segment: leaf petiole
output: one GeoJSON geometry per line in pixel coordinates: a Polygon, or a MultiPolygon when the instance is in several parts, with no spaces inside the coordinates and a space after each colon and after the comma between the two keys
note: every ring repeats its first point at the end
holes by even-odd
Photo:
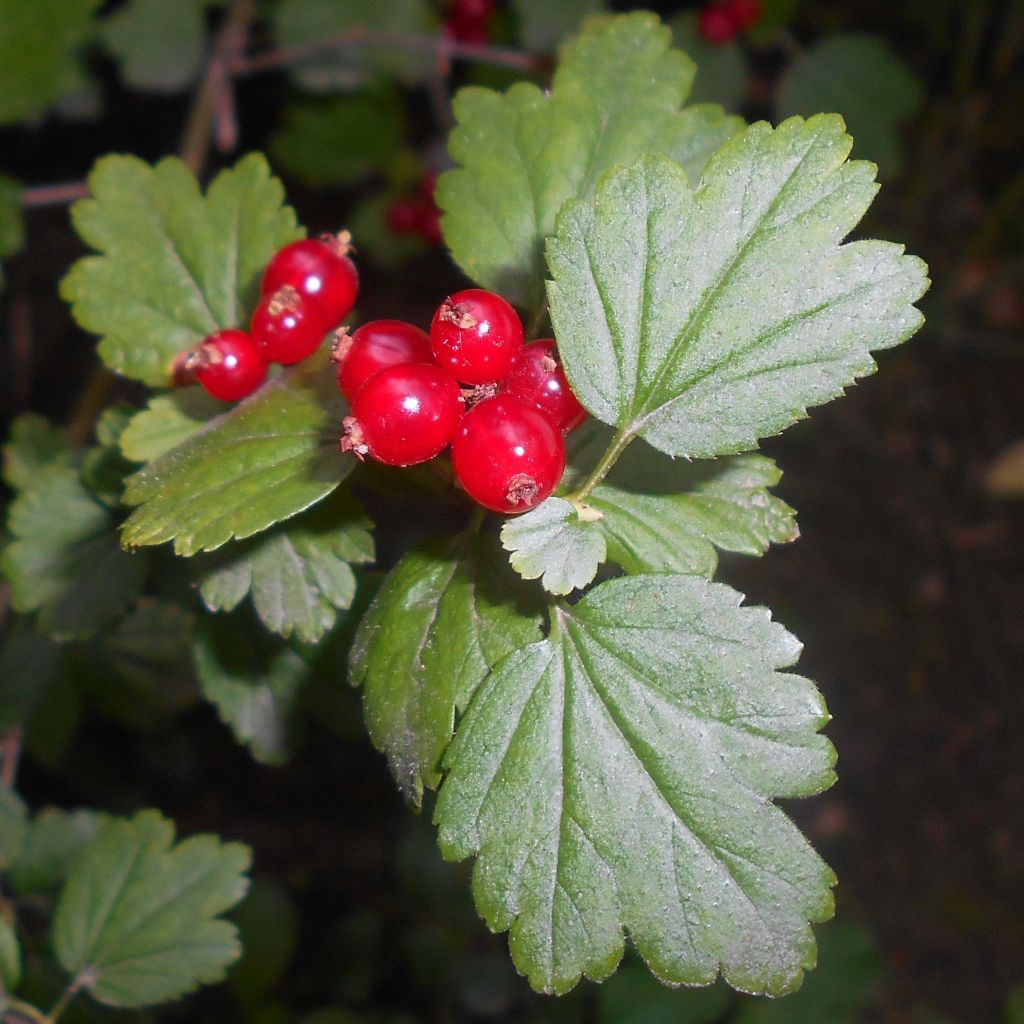
{"type": "Polygon", "coordinates": [[[620,428],[613,437],[607,448],[600,459],[581,486],[574,492],[565,498],[578,508],[610,471],[628,446],[634,440],[635,434],[626,428],[620,428]]]}

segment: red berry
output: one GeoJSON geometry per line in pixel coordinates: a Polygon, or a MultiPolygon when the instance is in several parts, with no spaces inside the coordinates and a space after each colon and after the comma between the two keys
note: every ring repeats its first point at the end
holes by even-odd
{"type": "Polygon", "coordinates": [[[425,243],[433,247],[441,245],[443,241],[443,236],[440,224],[441,212],[431,201],[429,204],[425,203],[420,211],[417,228],[425,243]]]}
{"type": "Polygon", "coordinates": [[[310,356],[318,347],[331,326],[321,308],[315,301],[304,296],[292,286],[287,284],[262,299],[253,316],[251,327],[253,339],[267,361],[288,365],[296,363],[310,356]]]}
{"type": "Polygon", "coordinates": [[[341,449],[352,452],[361,458],[368,454],[382,463],[395,466],[407,466],[426,461],[438,455],[450,442],[464,408],[459,384],[434,364],[404,363],[383,368],[367,380],[352,402],[352,415],[345,418],[341,449]]]}
{"type": "Polygon", "coordinates": [[[304,296],[316,301],[322,307],[329,328],[337,325],[350,313],[355,303],[359,283],[356,268],[347,255],[350,248],[347,232],[336,236],[327,236],[322,239],[305,239],[287,245],[277,252],[268,265],[262,283],[262,295],[268,295],[288,284],[304,296]]]}
{"type": "Polygon", "coordinates": [[[500,383],[501,392],[515,397],[545,412],[565,435],[581,424],[587,415],[585,410],[574,395],[559,361],[554,339],[539,339],[525,346],[516,356],[507,375],[500,383]]]}
{"type": "Polygon", "coordinates": [[[755,26],[760,20],[763,13],[762,0],[731,0],[727,5],[728,12],[738,31],[745,31],[755,26]]]}
{"type": "Polygon", "coordinates": [[[423,206],[422,201],[416,198],[406,197],[399,197],[392,201],[385,212],[385,220],[388,228],[392,233],[400,235],[413,233],[419,230],[423,206]]]}
{"type": "Polygon", "coordinates": [[[467,289],[451,295],[436,311],[431,325],[430,334],[436,361],[458,380],[472,384],[494,383],[505,376],[513,360],[522,347],[524,335],[522,324],[513,307],[499,295],[480,289],[467,289]]]}
{"type": "Polygon", "coordinates": [[[729,8],[721,4],[716,3],[701,9],[698,18],[698,31],[702,38],[711,45],[722,45],[732,40],[739,30],[739,26],[734,19],[729,8]]]}
{"type": "Polygon", "coordinates": [[[488,40],[489,27],[495,12],[494,0],[453,0],[446,19],[445,28],[452,38],[461,42],[476,44],[485,44],[488,40]]]}
{"type": "Polygon", "coordinates": [[[420,195],[424,198],[432,202],[434,201],[439,173],[431,171],[424,175],[419,182],[418,189],[420,195]]]}
{"type": "Polygon", "coordinates": [[[524,512],[546,499],[558,484],[565,467],[565,450],[562,434],[546,414],[509,395],[499,395],[481,402],[466,413],[458,425],[452,444],[452,459],[456,475],[467,493],[480,504],[495,511],[507,513],[524,512]]]}
{"type": "Polygon", "coordinates": [[[340,390],[351,403],[363,384],[374,374],[385,367],[405,363],[433,363],[433,355],[429,337],[425,332],[411,324],[399,320],[385,319],[364,323],[350,335],[345,331],[338,333],[331,356],[338,364],[337,379],[340,390]]]}
{"type": "Polygon", "coordinates": [[[246,397],[256,390],[264,381],[267,375],[268,365],[248,332],[227,328],[208,337],[195,348],[186,361],[189,368],[193,370],[203,388],[212,396],[224,401],[236,401],[246,397]]]}

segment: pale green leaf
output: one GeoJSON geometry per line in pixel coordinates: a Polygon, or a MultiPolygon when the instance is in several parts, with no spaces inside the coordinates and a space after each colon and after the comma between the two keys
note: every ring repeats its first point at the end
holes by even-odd
{"type": "Polygon", "coordinates": [[[247,618],[229,617],[205,618],[198,631],[193,651],[196,671],[203,696],[215,706],[221,719],[232,731],[239,742],[248,746],[256,760],[278,766],[287,760],[295,705],[300,689],[309,677],[309,667],[296,651],[281,641],[269,636],[258,627],[249,625],[247,618]]]}
{"type": "Polygon", "coordinates": [[[538,637],[538,615],[524,603],[515,579],[489,541],[460,537],[429,542],[407,554],[386,579],[360,625],[350,656],[350,677],[354,685],[363,685],[367,726],[374,745],[386,754],[393,776],[407,800],[419,806],[424,786],[434,788],[440,778],[439,763],[454,728],[456,715],[462,713],[487,673],[505,654],[538,637]]]}
{"type": "Polygon", "coordinates": [[[406,126],[401,96],[392,85],[347,96],[317,101],[295,102],[285,109],[285,126],[270,141],[270,151],[275,164],[292,176],[315,187],[349,185],[374,172],[382,171],[394,158],[401,146],[406,126]]]}
{"type": "Polygon", "coordinates": [[[7,441],[3,447],[3,479],[13,490],[20,491],[37,481],[41,472],[53,466],[70,467],[76,459],[67,432],[44,417],[35,413],[24,413],[16,418],[11,425],[7,441]]]}
{"type": "Polygon", "coordinates": [[[352,90],[378,75],[391,76],[406,84],[414,84],[437,72],[437,55],[428,48],[417,50],[389,45],[386,40],[377,45],[368,45],[358,38],[361,29],[385,33],[419,36],[432,36],[437,28],[437,19],[426,0],[282,0],[275,17],[274,27],[277,44],[287,47],[309,45],[349,33],[355,37],[347,44],[342,40],[330,51],[312,56],[293,67],[293,76],[304,89],[316,92],[352,90]]]}
{"type": "Polygon", "coordinates": [[[5,785],[0,784],[0,870],[6,871],[18,857],[21,850],[27,828],[27,809],[18,794],[5,785]]]}
{"type": "Polygon", "coordinates": [[[93,14],[101,0],[0,0],[0,66],[3,70],[3,87],[0,91],[0,124],[10,124],[42,114],[48,107],[79,89],[83,81],[83,73],[77,58],[79,52],[89,40],[93,31],[93,14]]]}
{"type": "Polygon", "coordinates": [[[214,178],[204,198],[192,173],[179,158],[166,158],[153,167],[132,156],[114,155],[100,158],[89,177],[91,196],[72,206],[73,225],[85,243],[100,253],[79,259],[61,283],[61,293],[81,327],[101,336],[99,353],[110,369],[153,386],[167,386],[170,360],[218,329],[244,325],[254,305],[260,276],[275,250],[302,235],[291,208],[283,205],[284,191],[260,154],[250,154],[214,178]]]}
{"type": "Polygon", "coordinates": [[[38,611],[38,628],[57,639],[86,638],[125,611],[141,593],[148,566],[147,557],[125,553],[119,545],[115,522],[109,510],[86,490],[76,470],[53,468],[41,475],[34,484],[22,491],[8,509],[8,527],[13,538],[0,559],[0,566],[10,582],[12,607],[21,612],[38,611]]]}
{"type": "Polygon", "coordinates": [[[135,415],[120,436],[119,443],[123,456],[134,462],[143,463],[158,458],[188,439],[213,418],[226,412],[229,407],[209,395],[199,385],[152,397],[145,408],[135,415]]]}
{"type": "Polygon", "coordinates": [[[250,593],[256,613],[267,628],[284,637],[294,636],[303,641],[314,643],[335,625],[339,611],[349,608],[355,593],[355,579],[351,565],[373,561],[374,549],[369,520],[357,502],[348,493],[338,493],[293,520],[249,540],[227,545],[211,556],[204,556],[196,567],[203,601],[211,611],[232,610],[250,593]]]}
{"type": "Polygon", "coordinates": [[[58,902],[53,927],[53,945],[59,961],[99,1002],[118,1007],[140,1007],[182,997],[202,985],[220,981],[240,952],[236,928],[218,916],[239,902],[246,892],[250,850],[239,843],[223,843],[213,835],[198,835],[174,844],[174,825],[155,811],[141,811],[131,819],[110,821],[73,867],[58,902]]]}
{"type": "Polygon", "coordinates": [[[588,16],[604,12],[607,6],[605,0],[547,0],[543,3],[538,3],[533,0],[513,0],[512,6],[519,24],[519,34],[524,48],[529,52],[545,54],[554,52],[567,36],[579,28],[581,22],[588,16]]]}
{"type": "Polygon", "coordinates": [[[691,11],[675,16],[670,23],[675,44],[684,51],[696,62],[697,72],[690,98],[692,102],[715,102],[730,110],[737,110],[745,91],[747,70],[745,57],[738,41],[732,41],[722,44],[711,44],[704,40],[698,30],[698,13],[691,11]]]}
{"type": "Polygon", "coordinates": [[[3,992],[11,992],[15,990],[20,982],[22,974],[21,951],[19,942],[12,915],[9,919],[6,913],[0,911],[0,1004],[3,1000],[3,992]]]}
{"type": "Polygon", "coordinates": [[[670,982],[706,986],[720,973],[736,989],[780,995],[795,989],[816,957],[810,922],[831,916],[834,876],[772,800],[814,794],[832,783],[834,751],[817,732],[829,716],[811,681],[779,670],[794,664],[801,646],[761,608],[743,608],[738,592],[695,576],[653,575],[619,578],[603,583],[571,608],[554,609],[550,637],[507,656],[481,685],[444,758],[448,773],[435,808],[442,850],[450,860],[478,855],[472,879],[477,906],[492,930],[510,929],[512,959],[536,989],[559,993],[572,988],[582,974],[599,981],[616,969],[627,934],[656,976],[670,982]]]}
{"type": "Polygon", "coordinates": [[[30,896],[44,895],[58,888],[63,882],[82,853],[92,842],[107,819],[106,815],[86,810],[79,810],[69,813],[53,808],[45,808],[32,817],[25,834],[19,855],[11,866],[10,879],[12,887],[21,895],[30,896]]]}
{"type": "Polygon", "coordinates": [[[605,538],[594,522],[581,521],[574,506],[561,498],[552,497],[526,514],[508,519],[501,530],[501,543],[510,554],[510,564],[525,579],[540,579],[544,588],[551,593],[562,596],[591,582],[606,556],[605,538]]]}
{"type": "Polygon", "coordinates": [[[759,438],[777,433],[876,368],[869,351],[896,345],[914,333],[923,319],[913,304],[927,288],[926,266],[896,244],[873,241],[840,242],[855,226],[876,193],[873,164],[846,161],[851,143],[838,116],[821,115],[806,122],[794,117],[776,129],[760,122],[737,135],[716,154],[695,191],[678,165],[655,156],[608,176],[594,198],[566,205],[549,248],[551,314],[564,368],[577,396],[594,416],[675,456],[708,457],[751,449],[759,438]]]}
{"type": "Polygon", "coordinates": [[[266,385],[261,390],[128,479],[125,494],[126,504],[139,506],[124,525],[123,543],[130,546],[158,544],[173,540],[176,553],[186,555],[217,548],[232,538],[243,539],[304,510],[332,492],[354,467],[356,460],[338,451],[341,421],[346,409],[323,357],[309,359],[266,385]]]}
{"type": "Polygon", "coordinates": [[[589,195],[603,173],[615,165],[631,163],[644,153],[663,152],[687,161],[688,169],[698,172],[710,149],[741,124],[714,107],[679,112],[693,79],[694,65],[683,53],[670,50],[671,33],[650,14],[639,12],[614,18],[595,18],[566,50],[549,92],[522,82],[503,94],[480,88],[464,88],[455,98],[457,125],[449,139],[449,151],[459,167],[440,177],[437,198],[445,214],[442,223],[445,239],[457,261],[474,281],[530,308],[542,301],[544,239],[554,232],[556,215],[566,199],[589,195]]]}
{"type": "Polygon", "coordinates": [[[777,95],[777,107],[780,118],[795,114],[810,115],[822,110],[836,111],[843,116],[855,141],[856,155],[875,161],[884,175],[896,172],[902,162],[902,148],[898,127],[918,112],[925,98],[924,86],[883,39],[864,33],[836,33],[828,36],[800,55],[783,79],[777,95]]]}
{"type": "Polygon", "coordinates": [[[195,80],[202,64],[206,40],[204,0],[130,0],[125,6],[119,8],[102,22],[100,34],[106,47],[120,63],[122,77],[128,85],[136,89],[172,93],[184,90],[195,80]]]}

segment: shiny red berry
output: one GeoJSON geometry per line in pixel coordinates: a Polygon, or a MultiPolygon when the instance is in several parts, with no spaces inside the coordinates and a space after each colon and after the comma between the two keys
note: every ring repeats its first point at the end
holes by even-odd
{"type": "Polygon", "coordinates": [[[513,360],[522,347],[524,335],[522,324],[513,307],[504,299],[494,293],[480,289],[468,289],[453,294],[436,311],[431,325],[430,334],[436,361],[458,380],[471,384],[495,383],[505,376],[513,360]]]}
{"type": "Polygon", "coordinates": [[[700,11],[698,18],[698,30],[701,37],[708,43],[712,45],[722,45],[732,40],[737,35],[739,28],[729,8],[725,5],[718,3],[713,3],[700,11]]]}
{"type": "Polygon", "coordinates": [[[305,239],[287,245],[277,252],[268,265],[262,283],[262,295],[270,295],[288,284],[304,296],[317,302],[322,309],[329,328],[339,325],[353,308],[358,292],[359,280],[355,266],[348,257],[350,247],[347,232],[336,236],[327,236],[322,239],[305,239]]]}
{"type": "Polygon", "coordinates": [[[366,381],[352,402],[352,414],[343,421],[342,451],[351,451],[360,458],[369,455],[386,465],[407,466],[426,461],[437,455],[450,443],[463,409],[463,401],[459,386],[449,375],[434,364],[403,363],[381,369],[366,381]]]}
{"type": "Polygon", "coordinates": [[[728,12],[738,31],[745,31],[755,26],[761,19],[763,12],[763,6],[761,0],[729,0],[727,7],[728,12]]]}
{"type": "Polygon", "coordinates": [[[385,367],[405,363],[433,363],[433,355],[429,336],[425,332],[411,324],[399,320],[383,319],[363,324],[350,335],[344,331],[338,334],[332,350],[332,359],[338,363],[337,378],[339,389],[351,403],[363,384],[375,373],[385,367]]]}
{"type": "Polygon", "coordinates": [[[195,348],[186,361],[187,367],[193,371],[202,387],[212,396],[224,401],[237,401],[253,393],[265,380],[268,372],[268,365],[248,332],[232,329],[215,332],[195,348]]]}
{"type": "Polygon", "coordinates": [[[459,424],[452,442],[452,460],[456,475],[466,492],[481,505],[498,512],[517,513],[526,511],[546,499],[558,484],[565,467],[565,449],[562,434],[546,414],[509,395],[499,395],[481,402],[464,415],[459,424]]]}
{"type": "Polygon", "coordinates": [[[499,385],[500,392],[514,396],[546,413],[565,435],[582,423],[587,414],[572,391],[559,360],[554,339],[538,339],[525,346],[516,356],[508,373],[499,385]]]}
{"type": "Polygon", "coordinates": [[[331,326],[319,305],[299,292],[292,285],[284,285],[276,291],[264,297],[254,313],[251,325],[253,339],[267,361],[288,365],[296,363],[310,356],[318,347],[331,326]]]}

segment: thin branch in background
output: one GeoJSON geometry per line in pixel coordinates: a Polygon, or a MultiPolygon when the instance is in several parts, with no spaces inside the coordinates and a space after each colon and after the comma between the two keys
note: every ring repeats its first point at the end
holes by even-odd
{"type": "Polygon", "coordinates": [[[9,790],[14,788],[22,746],[23,734],[21,727],[15,727],[0,736],[0,783],[9,790]]]}
{"type": "Polygon", "coordinates": [[[88,195],[88,184],[83,181],[62,183],[31,187],[22,190],[21,204],[23,208],[28,209],[68,203],[88,195]]]}
{"type": "Polygon", "coordinates": [[[30,302],[25,294],[13,294],[10,301],[9,330],[11,341],[11,355],[12,403],[17,410],[28,407],[31,395],[33,337],[30,302]]]}

